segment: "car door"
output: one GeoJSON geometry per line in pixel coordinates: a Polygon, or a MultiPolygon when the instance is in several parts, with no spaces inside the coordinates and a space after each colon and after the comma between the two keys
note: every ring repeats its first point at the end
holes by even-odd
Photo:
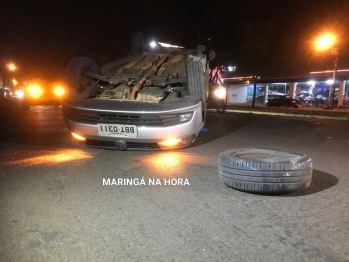
{"type": "Polygon", "coordinates": [[[276,101],[275,102],[276,106],[283,106],[284,104],[283,97],[281,96],[277,96],[276,101]]]}

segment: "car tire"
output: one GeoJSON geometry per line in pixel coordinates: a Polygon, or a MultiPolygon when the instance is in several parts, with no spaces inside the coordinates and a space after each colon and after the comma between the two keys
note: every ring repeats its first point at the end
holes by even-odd
{"type": "Polygon", "coordinates": [[[95,80],[85,76],[85,72],[92,72],[100,75],[100,70],[94,60],[88,57],[74,57],[68,64],[66,70],[65,77],[67,85],[72,88],[70,93],[74,96],[78,96],[84,98],[91,98],[96,96],[98,91],[98,87],[95,80]]]}
{"type": "Polygon", "coordinates": [[[199,61],[189,61],[191,62],[186,63],[185,67],[186,71],[187,94],[190,96],[198,97],[202,99],[203,104],[206,104],[207,102],[204,73],[203,68],[203,64],[199,61]]]}
{"type": "Polygon", "coordinates": [[[266,107],[271,107],[270,103],[268,101],[266,105],[268,106],[266,107]]]}
{"type": "Polygon", "coordinates": [[[312,177],[312,160],[307,155],[267,149],[243,149],[234,149],[225,151],[220,154],[218,159],[219,163],[218,167],[220,180],[228,186],[241,191],[266,194],[283,194],[305,189],[310,186],[312,177]]]}
{"type": "Polygon", "coordinates": [[[291,106],[288,104],[286,104],[285,107],[288,108],[291,106]]]}
{"type": "Polygon", "coordinates": [[[297,108],[298,108],[298,105],[295,105],[292,107],[297,108]]]}

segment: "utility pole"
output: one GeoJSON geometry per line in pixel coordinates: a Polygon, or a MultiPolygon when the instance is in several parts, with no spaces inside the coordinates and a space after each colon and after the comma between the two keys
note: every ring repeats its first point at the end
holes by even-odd
{"type": "Polygon", "coordinates": [[[252,104],[252,108],[255,108],[255,103],[256,93],[257,79],[260,77],[254,76],[253,75],[254,88],[253,95],[252,104]]]}

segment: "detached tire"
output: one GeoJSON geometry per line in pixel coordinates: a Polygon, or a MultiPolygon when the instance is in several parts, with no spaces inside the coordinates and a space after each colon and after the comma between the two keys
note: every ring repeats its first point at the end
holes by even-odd
{"type": "Polygon", "coordinates": [[[66,70],[65,76],[67,84],[70,88],[72,94],[85,98],[89,98],[93,97],[97,94],[98,88],[94,79],[90,78],[85,75],[86,72],[90,72],[100,74],[100,70],[94,60],[88,57],[74,57],[68,64],[66,70]]]}
{"type": "Polygon", "coordinates": [[[312,159],[306,155],[281,151],[264,149],[236,149],[222,152],[219,156],[219,163],[218,168],[221,181],[228,186],[242,191],[255,193],[280,194],[290,193],[299,190],[305,189],[310,186],[312,177],[312,159]]]}

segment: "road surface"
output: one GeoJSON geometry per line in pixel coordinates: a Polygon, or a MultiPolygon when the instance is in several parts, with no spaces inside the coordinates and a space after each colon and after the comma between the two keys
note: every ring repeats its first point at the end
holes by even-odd
{"type": "Polygon", "coordinates": [[[28,113],[15,106],[0,111],[0,261],[222,261],[349,261],[349,121],[310,119],[230,113],[222,115],[210,112],[207,117],[207,133],[202,133],[190,148],[172,151],[119,151],[90,148],[73,140],[64,124],[61,107],[44,106],[33,107],[28,113]],[[313,182],[307,190],[279,196],[258,195],[241,192],[225,186],[218,178],[217,161],[219,153],[226,150],[239,147],[271,148],[308,154],[314,161],[313,182]],[[117,181],[117,185],[102,185],[107,179],[117,181]],[[134,185],[144,178],[145,185],[134,185]]]}

